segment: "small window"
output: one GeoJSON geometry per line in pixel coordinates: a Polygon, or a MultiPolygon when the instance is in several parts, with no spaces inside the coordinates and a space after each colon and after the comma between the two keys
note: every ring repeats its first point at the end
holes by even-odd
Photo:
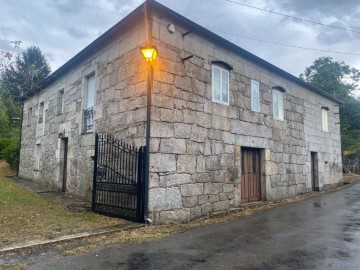
{"type": "Polygon", "coordinates": [[[328,109],[326,108],[322,108],[322,130],[326,132],[328,132],[328,109]]]}
{"type": "Polygon", "coordinates": [[[93,75],[87,78],[87,99],[86,108],[84,111],[84,127],[85,125],[84,131],[85,133],[89,133],[93,131],[93,121],[94,111],[95,95],[96,91],[95,90],[95,75],[93,75]]]}
{"type": "Polygon", "coordinates": [[[212,100],[215,102],[223,104],[229,105],[229,71],[225,69],[215,65],[213,65],[212,68],[212,100]]]}
{"type": "Polygon", "coordinates": [[[31,125],[32,117],[32,108],[31,106],[28,110],[27,117],[27,124],[28,126],[31,125]]]}
{"type": "Polygon", "coordinates": [[[260,99],[259,86],[259,82],[255,81],[256,80],[251,80],[251,110],[256,112],[260,112],[260,99]]]}
{"type": "Polygon", "coordinates": [[[41,149],[41,144],[36,144],[35,153],[35,159],[34,170],[40,170],[41,154],[42,156],[41,149]]]}
{"type": "Polygon", "coordinates": [[[63,89],[59,91],[58,102],[58,114],[63,114],[64,112],[64,91],[63,89]]]}
{"type": "Polygon", "coordinates": [[[283,98],[283,91],[277,89],[273,89],[273,118],[277,120],[284,120],[284,115],[283,98]]]}
{"type": "Polygon", "coordinates": [[[41,102],[39,106],[39,110],[38,123],[42,123],[44,121],[43,117],[44,119],[44,102],[41,102]]]}

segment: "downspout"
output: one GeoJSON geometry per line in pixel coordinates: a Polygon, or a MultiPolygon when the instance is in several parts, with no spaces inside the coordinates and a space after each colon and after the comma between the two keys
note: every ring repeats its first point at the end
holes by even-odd
{"type": "Polygon", "coordinates": [[[19,159],[17,171],[17,177],[19,177],[20,163],[20,157],[22,145],[22,135],[24,116],[24,103],[22,103],[21,107],[22,107],[21,124],[20,129],[19,144],[19,148],[18,153],[19,159]]]}
{"type": "MultiPolygon", "coordinates": [[[[150,133],[151,125],[151,116],[152,94],[152,88],[153,70],[151,64],[151,62],[147,62],[147,104],[146,127],[146,144],[145,167],[145,171],[144,194],[144,222],[151,225],[152,221],[148,216],[149,194],[150,169],[150,143],[151,131],[150,133]]],[[[148,2],[144,2],[144,7],[145,23],[147,31],[147,44],[149,48],[152,43],[152,22],[151,18],[152,14],[149,13],[148,2]]]]}

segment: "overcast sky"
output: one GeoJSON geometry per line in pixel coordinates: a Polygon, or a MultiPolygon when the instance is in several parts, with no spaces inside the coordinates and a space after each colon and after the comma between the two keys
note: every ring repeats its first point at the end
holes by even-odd
{"type": "MultiPolygon", "coordinates": [[[[238,35],[297,46],[326,50],[356,53],[360,53],[360,0],[354,0],[249,0],[233,0],[235,1],[270,10],[323,23],[359,31],[359,33],[339,30],[305,22],[291,19],[240,5],[224,0],[159,0],[157,1],[208,29],[224,31],[238,35]]],[[[22,40],[22,49],[32,45],[40,47],[47,57],[53,71],[58,68],[82,49],[141,4],[144,0],[36,0],[32,1],[24,0],[2,0],[0,11],[0,49],[8,49],[10,40],[22,40]]],[[[297,76],[318,57],[327,55],[360,69],[360,56],[319,52],[279,46],[215,32],[241,47],[277,66],[297,76]]]]}

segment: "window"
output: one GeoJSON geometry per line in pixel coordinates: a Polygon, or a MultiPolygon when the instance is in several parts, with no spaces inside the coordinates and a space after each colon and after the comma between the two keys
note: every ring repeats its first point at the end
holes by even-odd
{"type": "Polygon", "coordinates": [[[27,119],[27,124],[28,126],[31,125],[32,117],[32,108],[31,106],[28,110],[27,119]]]}
{"type": "Polygon", "coordinates": [[[223,104],[229,105],[229,71],[225,69],[218,66],[213,65],[212,68],[212,100],[215,102],[223,104]]]}
{"type": "Polygon", "coordinates": [[[34,170],[40,170],[40,166],[41,156],[42,152],[41,154],[41,144],[36,144],[35,153],[35,159],[34,170]]]}
{"type": "Polygon", "coordinates": [[[42,123],[44,119],[43,120],[44,114],[44,102],[41,102],[39,106],[39,112],[38,123],[42,123]]]}
{"type": "Polygon", "coordinates": [[[283,91],[282,91],[278,89],[273,89],[273,118],[277,120],[284,120],[284,115],[283,98],[283,91]]]}
{"type": "Polygon", "coordinates": [[[87,78],[87,99],[86,108],[84,111],[84,113],[85,133],[89,133],[92,132],[93,128],[94,102],[95,104],[95,75],[93,75],[87,78]]]}
{"type": "Polygon", "coordinates": [[[323,107],[322,110],[322,130],[326,132],[328,132],[328,108],[323,107]]]}
{"type": "Polygon", "coordinates": [[[63,114],[64,112],[64,91],[63,89],[59,91],[58,104],[58,114],[63,114]]]}
{"type": "Polygon", "coordinates": [[[260,112],[260,99],[259,86],[259,82],[255,81],[256,80],[251,80],[251,110],[256,112],[260,112]]]}

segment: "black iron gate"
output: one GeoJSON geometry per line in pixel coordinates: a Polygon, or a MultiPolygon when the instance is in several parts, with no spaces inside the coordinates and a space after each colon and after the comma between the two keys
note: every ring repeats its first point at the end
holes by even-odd
{"type": "Polygon", "coordinates": [[[105,215],[113,216],[135,221],[142,222],[144,214],[143,212],[144,206],[143,196],[144,192],[144,178],[145,156],[146,147],[144,146],[137,148],[113,138],[112,136],[103,134],[96,134],[95,139],[95,151],[94,170],[93,187],[92,210],[105,215]]]}

